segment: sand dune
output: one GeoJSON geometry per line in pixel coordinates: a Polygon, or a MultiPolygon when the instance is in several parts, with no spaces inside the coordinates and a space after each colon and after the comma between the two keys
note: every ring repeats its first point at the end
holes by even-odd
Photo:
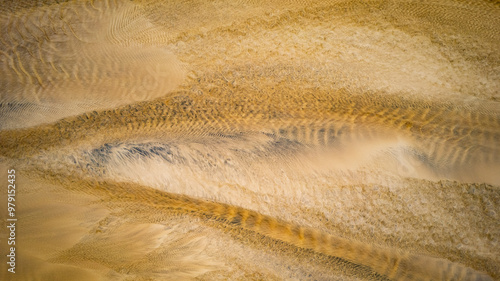
{"type": "MultiPolygon", "coordinates": [[[[491,280],[500,278],[500,204],[500,84],[500,6],[494,1],[231,1],[90,1],[2,3],[0,10],[1,33],[0,48],[0,159],[1,173],[6,182],[8,169],[16,169],[17,261],[16,274],[8,273],[5,261],[0,268],[2,280],[418,280],[491,280]]],[[[1,228],[2,257],[6,257],[8,230],[1,228]]],[[[2,188],[1,201],[7,203],[7,188],[2,188]]],[[[7,208],[2,208],[2,216],[7,219],[7,208]]]]}

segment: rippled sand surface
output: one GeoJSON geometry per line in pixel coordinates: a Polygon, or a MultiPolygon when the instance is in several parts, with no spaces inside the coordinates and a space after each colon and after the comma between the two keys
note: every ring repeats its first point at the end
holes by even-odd
{"type": "Polygon", "coordinates": [[[7,169],[16,169],[16,274],[7,271],[7,228],[0,227],[0,280],[499,280],[500,272],[500,4],[496,1],[427,0],[423,1],[250,1],[150,1],[2,1],[0,8],[0,124],[1,214],[7,224],[7,169]]]}

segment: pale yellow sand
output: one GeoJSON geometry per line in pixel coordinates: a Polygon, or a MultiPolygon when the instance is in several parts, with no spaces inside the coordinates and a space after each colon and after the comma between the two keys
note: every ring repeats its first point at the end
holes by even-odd
{"type": "MultiPolygon", "coordinates": [[[[16,169],[17,260],[16,274],[9,273],[2,259],[1,280],[387,280],[488,280],[500,278],[500,49],[500,5],[493,1],[373,1],[139,1],[40,3],[30,2],[2,3],[0,10],[1,33],[0,48],[0,153],[2,218],[7,218],[7,169],[16,169]]],[[[6,228],[2,225],[0,257],[7,254],[6,228]]]]}

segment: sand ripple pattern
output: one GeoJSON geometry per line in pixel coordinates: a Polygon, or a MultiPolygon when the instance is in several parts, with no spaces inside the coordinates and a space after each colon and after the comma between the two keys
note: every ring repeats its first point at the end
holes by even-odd
{"type": "Polygon", "coordinates": [[[147,1],[24,1],[0,4],[0,141],[0,165],[3,175],[13,167],[18,175],[19,235],[25,245],[19,245],[19,280],[248,280],[491,280],[500,278],[500,205],[500,83],[500,6],[495,1],[289,1],[147,1]]]}

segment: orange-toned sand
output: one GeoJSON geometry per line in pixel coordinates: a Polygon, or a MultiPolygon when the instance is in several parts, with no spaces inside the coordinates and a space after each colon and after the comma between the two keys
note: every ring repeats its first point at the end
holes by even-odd
{"type": "MultiPolygon", "coordinates": [[[[17,262],[15,275],[7,271],[9,265],[0,260],[1,280],[492,280],[500,278],[500,52],[500,6],[494,1],[150,1],[69,1],[65,3],[21,1],[0,4],[0,180],[2,184],[0,202],[2,218],[7,218],[7,169],[16,169],[17,262]]],[[[0,258],[7,256],[7,229],[2,226],[0,258]]]]}

